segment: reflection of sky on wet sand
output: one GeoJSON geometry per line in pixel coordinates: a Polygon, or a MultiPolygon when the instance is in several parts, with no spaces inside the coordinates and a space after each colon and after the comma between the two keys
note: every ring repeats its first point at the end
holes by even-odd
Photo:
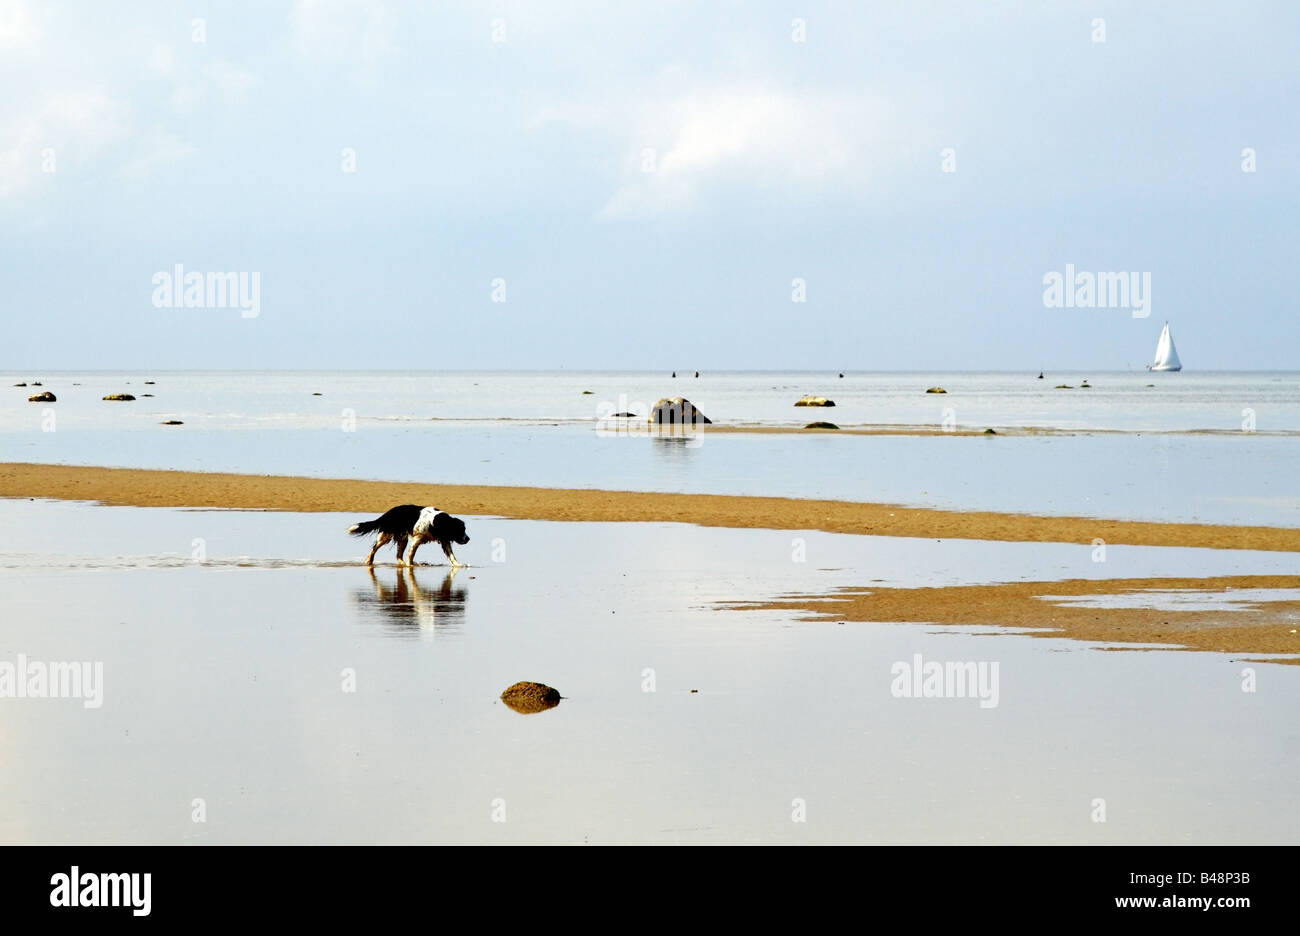
{"type": "Polygon", "coordinates": [[[1300,831],[1290,782],[1300,766],[1292,715],[1300,704],[1300,671],[1193,653],[1100,653],[1076,643],[905,625],[804,623],[775,612],[717,612],[714,603],[884,581],[901,585],[1086,577],[1300,572],[1300,556],[1110,547],[1106,564],[1092,563],[1090,546],[931,541],[701,528],[677,524],[565,524],[469,518],[468,567],[449,577],[446,566],[363,568],[357,542],[342,533],[355,516],[111,508],[8,500],[0,503],[0,657],[104,661],[104,707],[89,711],[73,700],[0,700],[0,841],[280,842],[839,841],[1292,842],[1300,831]],[[982,710],[974,699],[901,699],[890,695],[892,663],[922,658],[999,662],[1000,705],[982,710]],[[516,716],[498,698],[521,679],[549,683],[566,697],[558,708],[535,717],[516,716]],[[1243,667],[1257,667],[1258,691],[1241,692],[1243,667]],[[1093,798],[1107,800],[1108,822],[1090,822],[1093,798]],[[208,822],[191,823],[193,798],[206,799],[208,822]],[[806,801],[808,822],[791,822],[794,799],[806,801]],[[505,799],[507,822],[492,822],[493,799],[505,799]],[[792,562],[794,539],[803,539],[807,562],[792,562]],[[195,539],[204,541],[206,563],[191,559],[195,539]],[[506,561],[492,562],[496,538],[506,561]]]}

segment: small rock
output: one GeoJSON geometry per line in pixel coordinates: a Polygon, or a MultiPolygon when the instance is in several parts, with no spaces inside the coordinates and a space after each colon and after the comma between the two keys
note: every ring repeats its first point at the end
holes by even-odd
{"type": "Polygon", "coordinates": [[[29,396],[28,401],[31,402],[56,402],[56,396],[51,392],[45,391],[35,395],[29,396]]]}
{"type": "Polygon", "coordinates": [[[804,429],[837,430],[841,427],[833,423],[824,421],[818,421],[806,425],[804,429]]]}
{"type": "Polygon", "coordinates": [[[125,393],[108,394],[102,398],[105,401],[133,401],[136,399],[133,395],[125,393]]]}
{"type": "Polygon", "coordinates": [[[179,420],[167,420],[160,423],[162,425],[183,425],[183,422],[179,420]]]}
{"type": "Polygon", "coordinates": [[[629,412],[621,412],[619,413],[613,413],[611,417],[626,418],[635,418],[637,414],[629,412]]]}
{"type": "Polygon", "coordinates": [[[143,382],[146,385],[154,385],[156,381],[148,380],[147,380],[143,382]]]}
{"type": "Polygon", "coordinates": [[[315,396],[322,396],[324,395],[320,392],[313,392],[312,395],[315,396]]]}
{"type": "Polygon", "coordinates": [[[559,704],[561,697],[557,690],[544,684],[526,681],[521,681],[507,688],[501,695],[501,700],[510,708],[518,713],[527,714],[543,711],[554,707],[559,704]]]}
{"type": "Polygon", "coordinates": [[[991,428],[986,428],[983,434],[988,435],[997,435],[996,431],[991,428]]]}
{"type": "Polygon", "coordinates": [[[939,387],[931,387],[926,390],[926,394],[946,394],[947,392],[945,388],[939,387]]]}
{"type": "Polygon", "coordinates": [[[809,395],[805,395],[798,400],[794,405],[797,407],[809,406],[824,407],[833,407],[836,405],[833,400],[823,397],[809,395]]]}
{"type": "Polygon", "coordinates": [[[583,392],[582,390],[582,395],[592,395],[595,393],[592,391],[588,390],[584,390],[583,392]]]}
{"type": "Polygon", "coordinates": [[[29,385],[25,382],[21,382],[13,385],[15,387],[26,387],[29,385]]]}
{"type": "Polygon", "coordinates": [[[1055,389],[1075,389],[1070,385],[1060,384],[1062,385],[1056,385],[1055,389]]]}

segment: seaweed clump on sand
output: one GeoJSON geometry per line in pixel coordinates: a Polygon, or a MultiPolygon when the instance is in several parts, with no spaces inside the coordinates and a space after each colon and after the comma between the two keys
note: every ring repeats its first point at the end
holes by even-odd
{"type": "Polygon", "coordinates": [[[555,707],[562,700],[559,691],[542,683],[521,681],[507,688],[501,695],[501,700],[510,708],[518,713],[527,714],[543,711],[555,707]]]}

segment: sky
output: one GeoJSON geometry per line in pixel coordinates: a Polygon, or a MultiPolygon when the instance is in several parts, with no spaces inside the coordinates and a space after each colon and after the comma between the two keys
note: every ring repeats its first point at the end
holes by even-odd
{"type": "Polygon", "coordinates": [[[708,2],[298,0],[290,2],[0,0],[0,369],[335,368],[1002,370],[1142,368],[1168,319],[1186,369],[1300,369],[1300,184],[1300,5],[1289,3],[708,2]],[[1079,273],[1149,273],[1146,318],[1115,302],[1046,303],[1045,278],[1079,273]],[[204,279],[191,307],[168,305],[156,278],[177,268],[204,279]],[[257,305],[206,293],[206,275],[235,272],[257,287],[257,305]]]}

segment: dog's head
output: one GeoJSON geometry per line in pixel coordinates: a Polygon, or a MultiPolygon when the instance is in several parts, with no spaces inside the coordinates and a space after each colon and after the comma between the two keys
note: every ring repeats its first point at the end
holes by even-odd
{"type": "Polygon", "coordinates": [[[434,539],[463,545],[467,544],[471,541],[466,532],[466,528],[463,521],[446,513],[439,513],[435,519],[432,528],[434,539]]]}

